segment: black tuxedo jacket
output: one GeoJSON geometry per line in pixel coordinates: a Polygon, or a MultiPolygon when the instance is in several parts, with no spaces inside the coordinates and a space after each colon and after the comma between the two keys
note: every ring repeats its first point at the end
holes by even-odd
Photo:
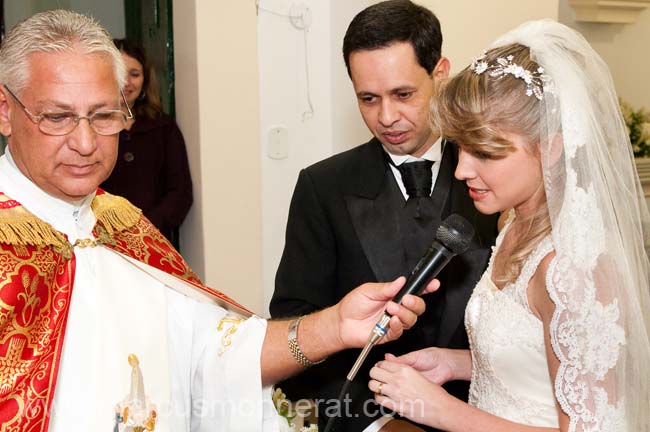
{"type": "MultiPolygon", "coordinates": [[[[275,291],[269,308],[274,318],[306,314],[333,305],[354,288],[366,282],[392,280],[411,271],[407,266],[399,227],[396,207],[405,203],[387,199],[388,187],[398,187],[388,166],[383,149],[378,140],[373,139],[365,144],[317,163],[301,171],[290,206],[285,247],[276,276],[275,291]]],[[[330,357],[327,361],[280,385],[291,400],[310,398],[318,401],[320,427],[324,427],[328,416],[338,416],[336,431],[361,431],[382,413],[367,386],[369,369],[388,352],[398,355],[431,346],[467,349],[468,343],[463,321],[465,307],[470,295],[486,266],[496,234],[496,216],[485,216],[476,211],[464,184],[453,177],[457,161],[457,150],[453,144],[447,143],[432,196],[439,205],[440,219],[457,212],[473,223],[476,231],[472,246],[465,254],[455,257],[439,275],[441,287],[438,292],[426,295],[427,311],[419,319],[417,324],[397,341],[375,347],[350,388],[349,401],[339,406],[336,401],[347,374],[360,350],[348,350],[330,357]]],[[[451,393],[466,400],[468,384],[457,382],[446,386],[451,393]]]]}

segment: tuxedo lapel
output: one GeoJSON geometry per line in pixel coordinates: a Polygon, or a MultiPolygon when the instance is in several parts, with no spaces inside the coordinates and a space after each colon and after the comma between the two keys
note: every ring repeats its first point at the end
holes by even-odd
{"type": "Polygon", "coordinates": [[[378,281],[390,281],[403,274],[407,265],[402,245],[402,237],[400,232],[398,215],[395,209],[395,205],[387,187],[374,199],[350,195],[344,197],[353,225],[367,259],[378,281]]]}
{"type": "Polygon", "coordinates": [[[403,249],[398,217],[395,204],[396,200],[404,200],[385,161],[382,146],[374,139],[365,146],[358,162],[351,165],[348,174],[349,181],[344,192],[344,198],[351,221],[367,260],[378,281],[390,281],[403,274],[407,268],[403,249]],[[392,178],[394,183],[389,183],[392,178]]]}
{"type": "MultiPolygon", "coordinates": [[[[404,251],[404,241],[400,226],[399,216],[395,202],[395,194],[403,199],[385,158],[383,149],[378,140],[374,139],[365,145],[356,163],[351,164],[346,173],[347,182],[344,192],[344,199],[355,231],[358,237],[365,255],[377,279],[381,281],[391,280],[400,275],[406,275],[410,272],[404,251]]],[[[442,218],[448,214],[450,188],[456,161],[452,145],[448,144],[444,148],[440,168],[431,198],[433,202],[433,216],[432,237],[442,218]]]]}

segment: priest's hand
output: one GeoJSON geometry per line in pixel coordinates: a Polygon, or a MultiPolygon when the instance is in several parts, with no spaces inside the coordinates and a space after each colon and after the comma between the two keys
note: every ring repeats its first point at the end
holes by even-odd
{"type": "MultiPolygon", "coordinates": [[[[414,325],[418,316],[424,312],[426,303],[419,297],[410,295],[404,296],[400,305],[391,301],[405,283],[405,279],[401,277],[394,281],[386,283],[368,283],[356,288],[343,298],[338,304],[306,316],[300,320],[295,332],[294,348],[290,349],[288,341],[290,338],[289,327],[292,320],[277,321],[273,320],[268,322],[261,355],[262,380],[265,385],[275,383],[299,372],[309,365],[324,359],[328,356],[343,349],[364,346],[373,328],[386,311],[392,315],[388,327],[388,331],[382,342],[396,339],[407,329],[414,325]]],[[[432,292],[438,289],[440,284],[434,279],[426,288],[424,293],[432,292]]]]}

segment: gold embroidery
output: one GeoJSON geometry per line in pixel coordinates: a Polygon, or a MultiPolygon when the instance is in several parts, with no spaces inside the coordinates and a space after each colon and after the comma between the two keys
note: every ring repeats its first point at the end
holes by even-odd
{"type": "Polygon", "coordinates": [[[31,314],[35,311],[35,307],[39,304],[39,299],[37,295],[38,281],[38,274],[30,281],[29,271],[24,270],[21,275],[22,284],[25,291],[17,295],[17,298],[24,300],[24,306],[21,312],[23,322],[27,323],[31,321],[31,314]]]}
{"type": "Polygon", "coordinates": [[[22,354],[25,343],[25,339],[19,338],[12,338],[9,342],[9,346],[6,355],[0,357],[0,395],[4,396],[13,390],[18,378],[22,378],[30,370],[33,360],[22,360],[22,354]]]}
{"type": "Polygon", "coordinates": [[[52,398],[51,385],[57,374],[56,360],[59,356],[62,345],[62,334],[63,318],[67,312],[70,290],[70,281],[67,276],[71,274],[72,261],[66,262],[50,247],[24,247],[24,254],[17,251],[18,247],[4,246],[0,249],[0,272],[3,276],[0,281],[0,339],[7,354],[3,355],[0,364],[0,397],[4,401],[13,401],[4,405],[9,410],[2,413],[2,430],[13,431],[31,430],[44,431],[45,413],[48,412],[52,398]],[[25,312],[22,306],[33,305],[31,312],[25,312]],[[18,299],[19,308],[12,298],[18,299]],[[38,297],[37,302],[32,296],[38,297]]]}
{"type": "Polygon", "coordinates": [[[200,283],[198,276],[191,270],[183,260],[181,256],[177,254],[166,238],[143,216],[135,227],[127,231],[122,232],[116,235],[116,244],[114,248],[119,252],[167,272],[182,279],[189,280],[200,283]]]}
{"type": "Polygon", "coordinates": [[[227,347],[229,347],[232,343],[232,336],[237,332],[239,324],[244,320],[240,318],[223,317],[220,321],[217,327],[217,331],[220,332],[224,331],[225,324],[230,324],[230,328],[226,329],[222,336],[221,341],[221,347],[218,351],[218,355],[221,356],[225,353],[227,347]]]}
{"type": "MultiPolygon", "coordinates": [[[[66,315],[69,305],[74,246],[68,242],[64,234],[57,231],[49,224],[33,215],[18,203],[9,203],[0,209],[0,272],[3,276],[0,280],[0,339],[5,353],[0,359],[0,399],[4,401],[0,429],[10,431],[34,430],[43,432],[52,399],[52,384],[56,381],[66,315]]],[[[98,223],[94,230],[97,240],[82,240],[76,245],[90,247],[114,242],[111,235],[115,231],[134,226],[141,219],[139,211],[125,200],[112,198],[108,195],[93,203],[98,223]],[[113,202],[116,207],[112,209],[108,202],[113,202]]],[[[154,426],[155,413],[152,413],[144,426],[148,429],[154,426]]],[[[12,201],[5,195],[0,195],[0,202],[12,201]]]]}

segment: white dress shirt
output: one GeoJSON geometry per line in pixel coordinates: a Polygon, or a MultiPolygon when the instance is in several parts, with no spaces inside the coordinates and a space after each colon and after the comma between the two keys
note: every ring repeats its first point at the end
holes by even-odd
{"type": "Polygon", "coordinates": [[[409,198],[404,185],[401,174],[396,167],[404,163],[416,161],[429,160],[435,163],[431,166],[432,174],[432,192],[436,182],[440,167],[440,162],[442,158],[443,150],[443,142],[442,138],[439,138],[420,158],[409,155],[395,155],[390,153],[384,149],[391,159],[393,163],[390,167],[401,191],[406,201],[409,198]]]}

